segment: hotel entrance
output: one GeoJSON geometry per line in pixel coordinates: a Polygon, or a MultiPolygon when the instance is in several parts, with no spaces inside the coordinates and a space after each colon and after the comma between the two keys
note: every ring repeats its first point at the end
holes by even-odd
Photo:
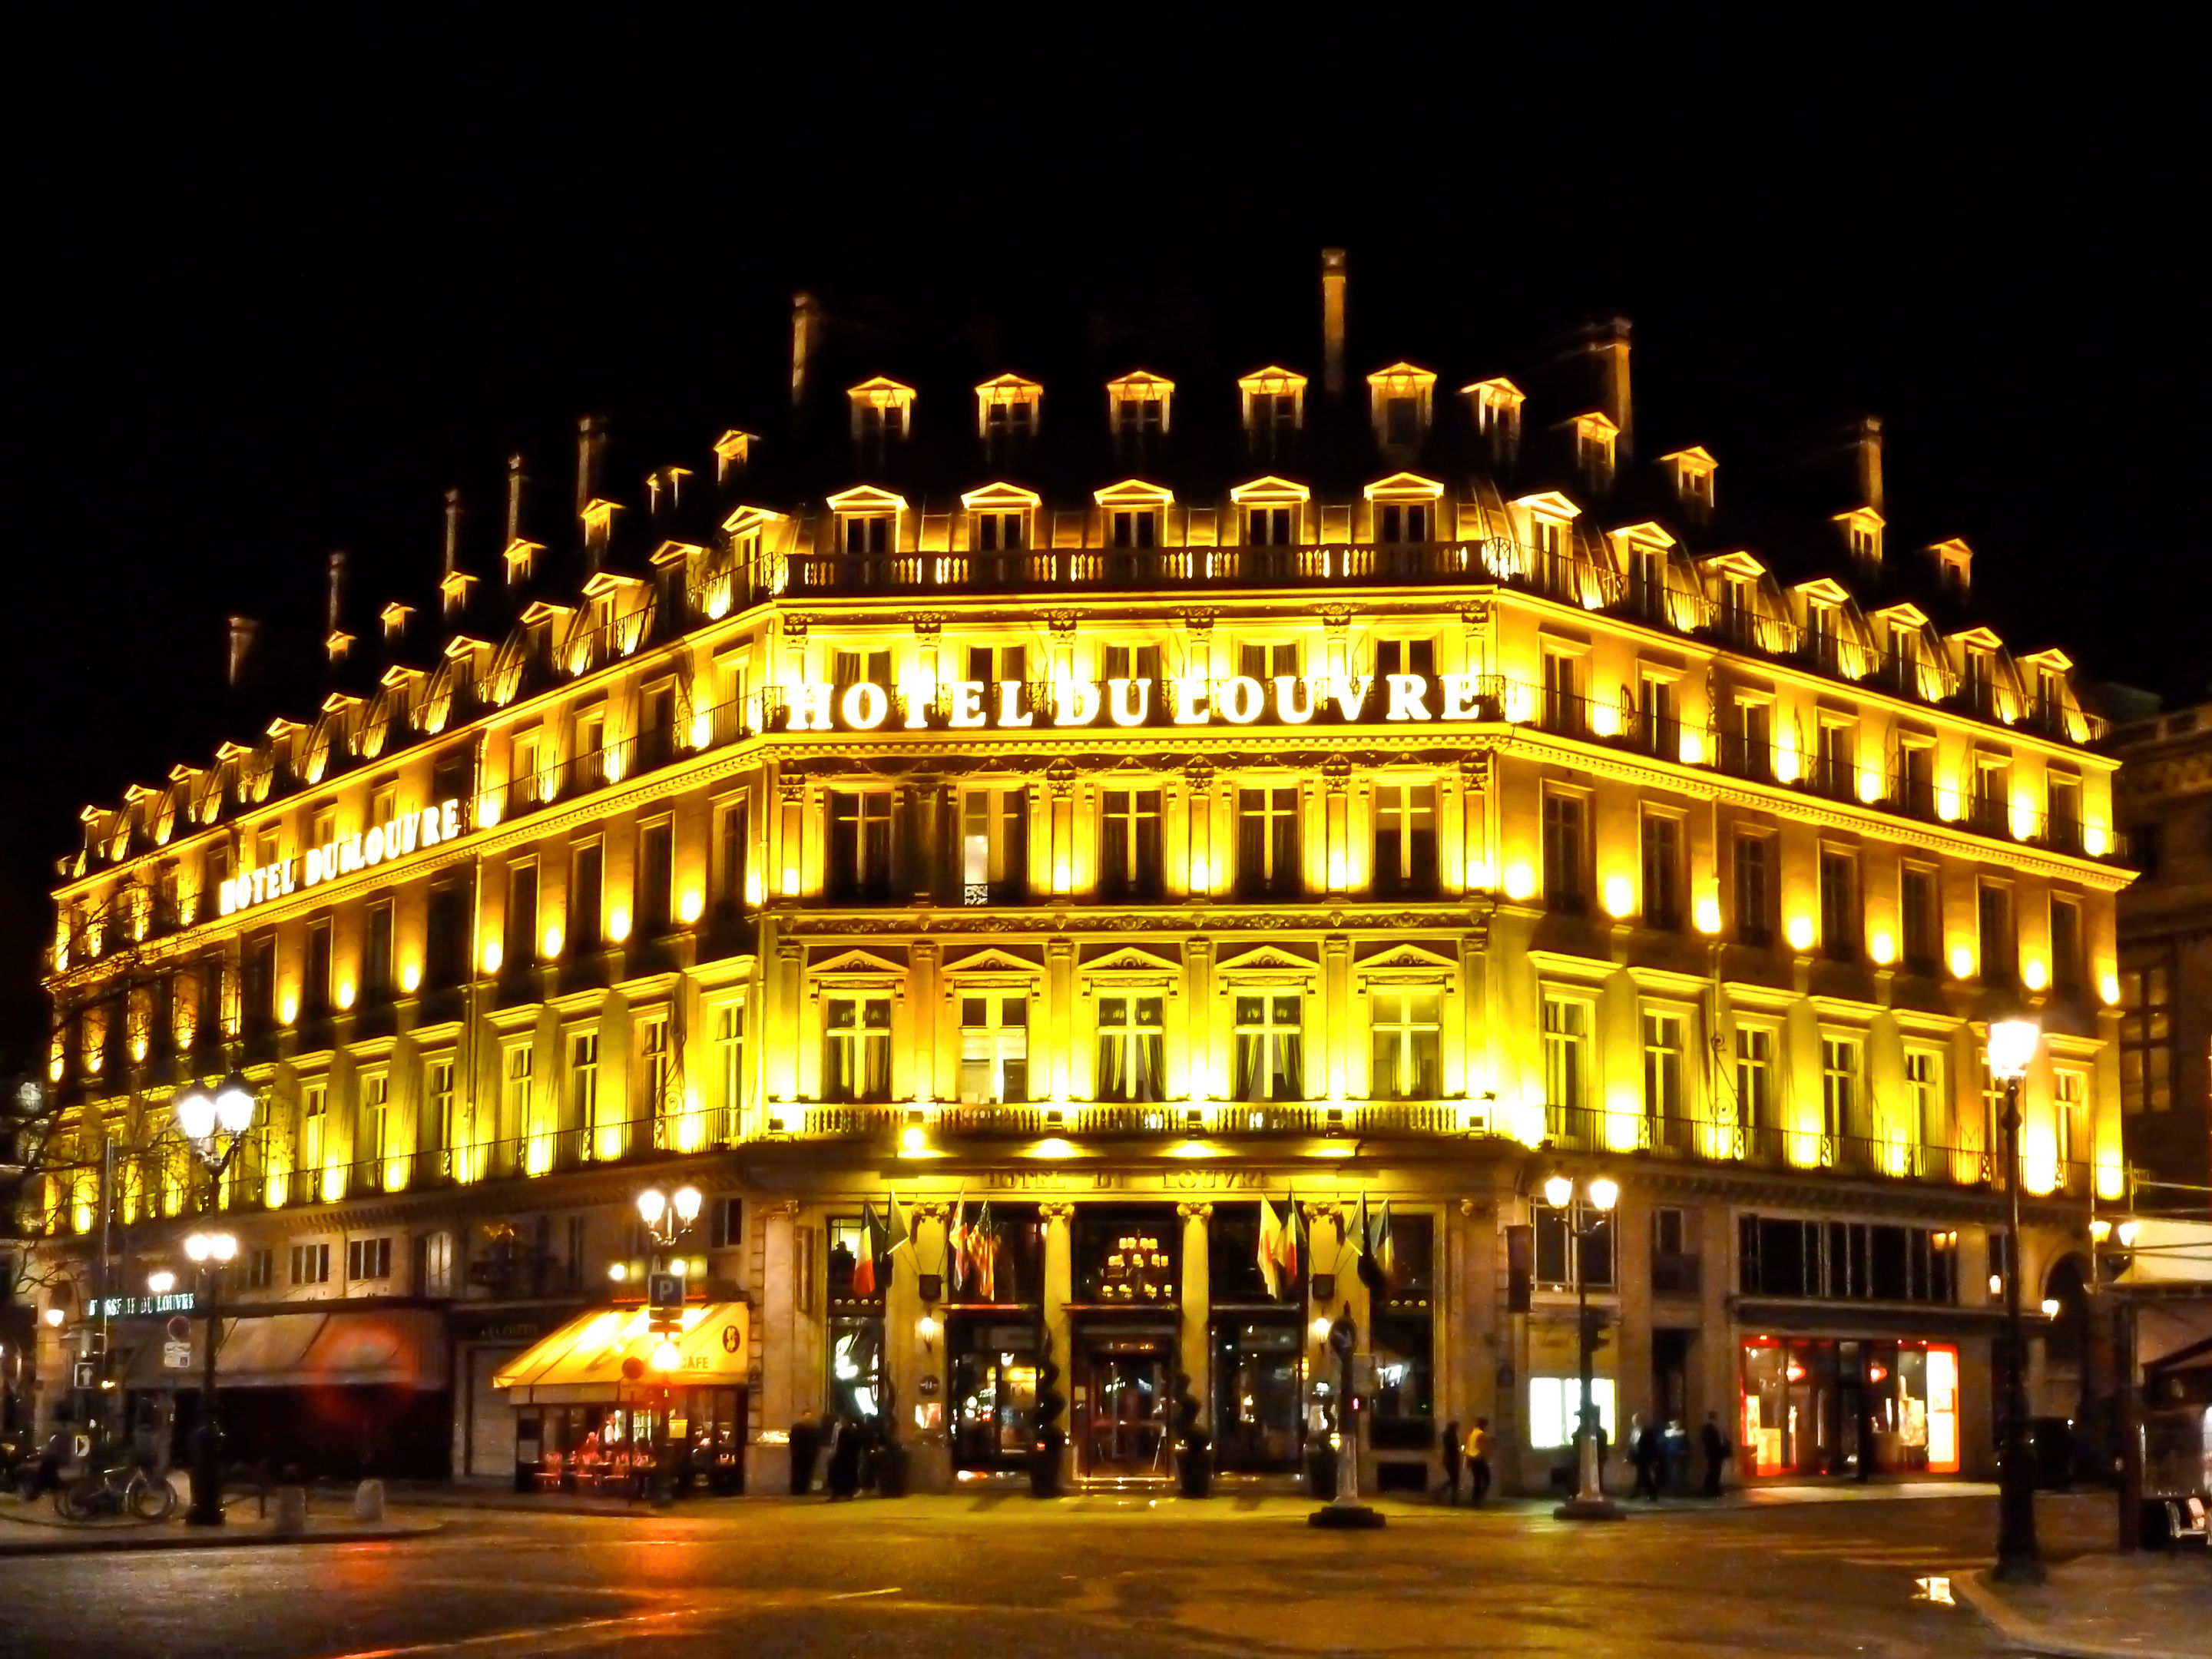
{"type": "Polygon", "coordinates": [[[1098,1480],[1166,1480],[1173,1477],[1172,1442],[1173,1381],[1176,1367],[1176,1334],[1171,1328],[1139,1330],[1109,1324],[1079,1328],[1075,1334],[1073,1416],[1078,1478],[1098,1480]]]}

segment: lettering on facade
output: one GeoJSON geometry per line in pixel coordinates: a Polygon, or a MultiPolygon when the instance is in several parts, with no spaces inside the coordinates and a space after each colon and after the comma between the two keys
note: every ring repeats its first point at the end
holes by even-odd
{"type": "Polygon", "coordinates": [[[131,1317],[196,1311],[198,1304],[195,1292],[178,1291],[158,1295],[121,1297],[90,1299],[86,1305],[87,1319],[131,1317]]]}
{"type": "Polygon", "coordinates": [[[385,824],[306,850],[300,858],[282,860],[249,871],[218,884],[218,910],[225,916],[291,894],[301,885],[311,886],[410,855],[421,849],[458,838],[463,833],[458,798],[400,816],[385,824]]]}
{"type": "Polygon", "coordinates": [[[1171,1191],[1264,1190],[1269,1184],[1265,1172],[1260,1170],[1221,1169],[1195,1170],[1184,1169],[1164,1171],[1160,1177],[1163,1188],[1171,1191]]]}
{"type": "Polygon", "coordinates": [[[1119,1190],[1129,1185],[1125,1171],[1112,1170],[1074,1172],[1004,1170],[985,1171],[984,1185],[989,1190],[1061,1192],[1074,1190],[1119,1190]]]}

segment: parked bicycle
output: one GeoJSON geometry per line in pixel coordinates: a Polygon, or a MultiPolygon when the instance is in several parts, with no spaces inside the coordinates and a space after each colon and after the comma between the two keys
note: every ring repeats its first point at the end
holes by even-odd
{"type": "Polygon", "coordinates": [[[89,1473],[59,1486],[55,1492],[55,1510],[64,1520],[81,1522],[104,1514],[130,1515],[146,1522],[165,1522],[173,1515],[177,1500],[174,1490],[166,1480],[156,1478],[136,1464],[125,1464],[89,1473]]]}

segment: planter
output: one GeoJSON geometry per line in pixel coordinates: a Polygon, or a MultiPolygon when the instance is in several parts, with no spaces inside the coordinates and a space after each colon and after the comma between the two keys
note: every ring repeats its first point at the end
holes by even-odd
{"type": "Polygon", "coordinates": [[[1209,1496],[1213,1469],[1209,1447],[1185,1447],[1176,1453],[1180,1494],[1186,1498],[1204,1498],[1209,1496]]]}
{"type": "Polygon", "coordinates": [[[905,1497],[908,1489],[909,1460],[908,1449],[902,1443],[891,1442],[879,1448],[877,1474],[877,1485],[879,1494],[885,1498],[905,1497]]]}
{"type": "Polygon", "coordinates": [[[1056,1436],[1033,1448],[1030,1456],[1028,1470],[1032,1497],[1042,1498],[1055,1498],[1060,1493],[1061,1444],[1056,1436]]]}
{"type": "Polygon", "coordinates": [[[1308,1449],[1304,1468],[1309,1494],[1318,1501],[1327,1502],[1334,1499],[1338,1490],[1339,1461],[1335,1449],[1324,1446],[1308,1449]]]}

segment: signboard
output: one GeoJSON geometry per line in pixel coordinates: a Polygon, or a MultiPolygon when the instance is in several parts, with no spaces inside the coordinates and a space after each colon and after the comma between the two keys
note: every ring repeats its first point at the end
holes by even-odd
{"type": "Polygon", "coordinates": [[[306,850],[301,858],[279,860],[221,883],[218,887],[218,912],[223,916],[289,895],[301,884],[311,887],[461,836],[460,800],[455,799],[400,815],[387,823],[306,850]]]}
{"type": "Polygon", "coordinates": [[[89,1299],[85,1311],[87,1319],[131,1317],[179,1313],[189,1313],[198,1310],[196,1292],[175,1291],[156,1296],[132,1296],[89,1299]]]}
{"type": "Polygon", "coordinates": [[[183,1370],[191,1370],[193,1358],[191,1343],[188,1340],[165,1340],[162,1346],[162,1365],[164,1369],[183,1370]]]}
{"type": "Polygon", "coordinates": [[[674,1273],[656,1272],[648,1276],[647,1303],[657,1316],[680,1312],[684,1302],[684,1279],[674,1273]]]}
{"type": "Polygon", "coordinates": [[[179,1315],[169,1319],[165,1325],[166,1334],[171,1341],[188,1341],[191,1334],[190,1322],[179,1315]]]}

